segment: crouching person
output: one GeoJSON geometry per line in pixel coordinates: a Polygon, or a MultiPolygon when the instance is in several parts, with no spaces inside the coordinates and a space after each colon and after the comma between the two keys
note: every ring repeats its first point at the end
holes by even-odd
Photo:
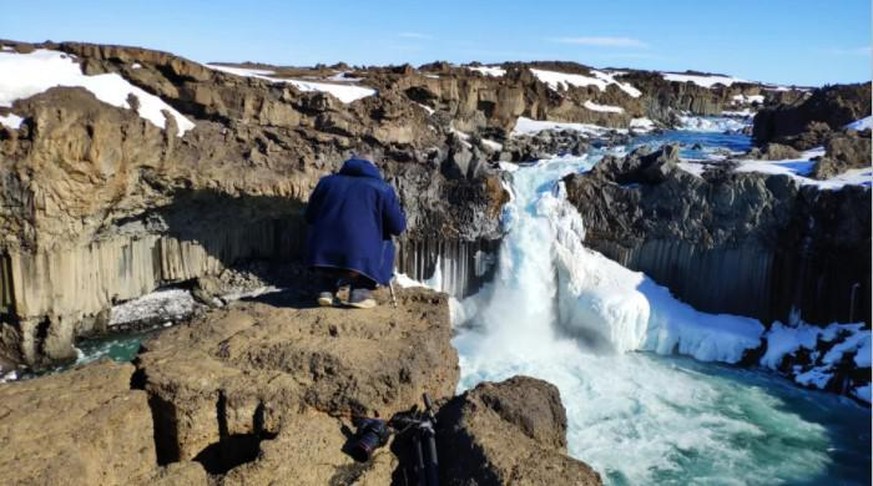
{"type": "Polygon", "coordinates": [[[319,305],[333,305],[339,286],[350,285],[348,305],[359,308],[371,308],[377,304],[370,293],[379,285],[388,285],[392,277],[395,251],[392,237],[405,231],[406,221],[394,190],[383,178],[369,156],[353,156],[345,162],[339,172],[322,178],[310,196],[305,213],[305,219],[308,225],[306,263],[317,270],[320,278],[317,301],[319,305]]]}

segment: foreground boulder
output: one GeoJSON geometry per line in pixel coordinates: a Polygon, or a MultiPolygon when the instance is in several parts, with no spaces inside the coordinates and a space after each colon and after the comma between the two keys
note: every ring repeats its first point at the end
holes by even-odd
{"type": "MultiPolygon", "coordinates": [[[[146,483],[156,472],[156,455],[151,416],[145,392],[129,389],[133,366],[104,362],[65,373],[22,382],[0,385],[0,458],[0,475],[4,484],[90,484],[113,485],[146,483]]],[[[169,477],[174,473],[164,472],[162,477],[169,477]]],[[[205,479],[205,475],[200,467],[200,476],[205,479]]]]}
{"type": "Polygon", "coordinates": [[[451,347],[451,327],[445,295],[422,290],[400,290],[397,310],[385,301],[388,295],[379,295],[383,305],[365,312],[334,308],[308,308],[308,301],[296,300],[296,295],[274,294],[269,302],[245,302],[208,314],[189,325],[170,330],[147,344],[137,363],[142,383],[151,397],[155,418],[158,463],[197,460],[213,475],[225,475],[225,484],[265,484],[285,478],[298,484],[327,484],[334,481],[368,480],[383,485],[396,466],[396,459],[385,449],[371,462],[359,467],[342,450],[353,416],[387,418],[420,402],[421,394],[427,392],[436,399],[452,396],[459,376],[456,351],[451,347]]]}
{"type": "Polygon", "coordinates": [[[5,484],[142,484],[175,485],[361,484],[370,485],[402,484],[410,455],[400,433],[361,464],[347,453],[357,417],[387,418],[421,404],[421,394],[428,393],[440,407],[438,439],[443,475],[449,484],[599,484],[598,475],[585,465],[566,456],[566,415],[555,386],[523,376],[500,384],[485,384],[460,397],[451,398],[458,381],[457,355],[450,342],[452,334],[446,295],[422,289],[399,289],[397,309],[391,306],[384,292],[376,292],[382,306],[369,310],[311,307],[306,293],[292,290],[260,297],[260,301],[239,302],[208,312],[187,325],[170,328],[144,344],[135,366],[100,362],[60,374],[0,386],[0,476],[5,484]]]}
{"type": "Polygon", "coordinates": [[[437,439],[441,466],[441,475],[445,484],[458,485],[523,484],[540,485],[602,485],[599,474],[585,464],[566,455],[566,414],[556,387],[544,381],[522,376],[518,376],[500,383],[484,383],[454,399],[442,407],[438,415],[437,439]]]}

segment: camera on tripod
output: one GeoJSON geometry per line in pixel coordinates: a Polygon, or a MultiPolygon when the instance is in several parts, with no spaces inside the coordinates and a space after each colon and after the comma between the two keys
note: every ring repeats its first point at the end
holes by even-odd
{"type": "Polygon", "coordinates": [[[356,461],[365,462],[369,460],[376,449],[385,445],[393,432],[396,436],[410,435],[412,451],[411,457],[412,463],[404,467],[404,473],[408,470],[416,486],[438,486],[438,461],[435,434],[436,419],[433,410],[433,406],[429,396],[425,393],[423,397],[425,408],[422,412],[415,407],[410,411],[396,414],[387,422],[377,418],[361,418],[356,420],[357,431],[349,447],[349,453],[356,461]]]}

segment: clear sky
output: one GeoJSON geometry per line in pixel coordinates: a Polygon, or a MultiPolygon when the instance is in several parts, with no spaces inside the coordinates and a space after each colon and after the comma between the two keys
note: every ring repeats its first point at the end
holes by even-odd
{"type": "Polygon", "coordinates": [[[505,0],[501,1],[445,0],[437,2],[390,0],[383,1],[295,0],[236,1],[226,0],[48,0],[0,0],[0,38],[28,41],[72,40],[140,46],[169,51],[199,61],[254,61],[283,65],[331,64],[341,61],[354,65],[421,64],[437,60],[459,63],[477,61],[488,63],[515,60],[571,60],[598,67],[621,67],[682,71],[690,69],[728,74],[751,80],[806,85],[871,80],[871,0],[505,0]]]}

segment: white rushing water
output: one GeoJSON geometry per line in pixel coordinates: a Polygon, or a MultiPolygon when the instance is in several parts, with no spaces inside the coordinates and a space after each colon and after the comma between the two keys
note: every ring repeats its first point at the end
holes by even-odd
{"type": "Polygon", "coordinates": [[[504,240],[494,281],[454,311],[462,375],[462,391],[482,381],[498,381],[519,374],[542,378],[558,386],[568,414],[569,453],[591,464],[611,484],[767,484],[807,482],[826,477],[840,477],[850,482],[869,473],[869,459],[861,452],[860,469],[848,471],[838,464],[840,451],[856,448],[869,456],[869,413],[839,396],[815,396],[757,372],[632,351],[642,349],[669,355],[674,349],[703,361],[737,362],[745,349],[757,346],[763,327],[755,320],[733,316],[717,316],[701,313],[673,299],[667,291],[640,273],[632,272],[583,247],[584,224],[575,209],[564,201],[561,176],[590,169],[595,158],[556,158],[512,171],[513,200],[504,210],[509,232],[504,240]],[[850,420],[841,434],[819,423],[831,420],[830,407],[844,408],[849,411],[835,421],[850,420]],[[851,427],[863,421],[867,427],[856,434],[851,427]]]}

